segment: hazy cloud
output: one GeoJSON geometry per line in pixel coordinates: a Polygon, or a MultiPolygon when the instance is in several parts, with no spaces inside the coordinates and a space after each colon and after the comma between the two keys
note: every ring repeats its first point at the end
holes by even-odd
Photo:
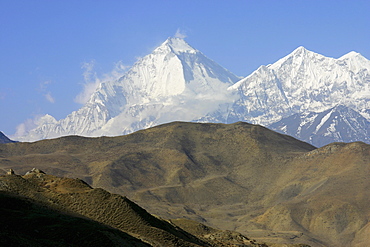
{"type": "Polygon", "coordinates": [[[84,79],[83,89],[82,92],[77,95],[75,99],[75,102],[82,104],[84,104],[90,99],[91,95],[95,92],[97,88],[102,82],[115,80],[123,76],[129,67],[123,64],[122,61],[117,62],[111,72],[105,74],[99,78],[95,70],[94,69],[95,63],[94,59],[93,61],[84,63],[81,68],[84,69],[83,75],[84,79]]]}
{"type": "Polygon", "coordinates": [[[19,124],[16,128],[16,132],[12,137],[11,135],[11,139],[21,141],[34,141],[39,140],[44,138],[44,135],[38,131],[38,128],[43,125],[48,125],[57,124],[57,120],[55,118],[48,114],[44,115],[35,115],[33,119],[28,119],[23,123],[19,124]],[[26,137],[26,139],[22,138],[26,137]]]}
{"type": "Polygon", "coordinates": [[[49,81],[45,81],[39,84],[39,92],[41,92],[44,96],[47,101],[51,103],[55,103],[55,100],[50,91],[47,91],[48,85],[52,83],[52,81],[48,80],[49,81]]]}
{"type": "Polygon", "coordinates": [[[177,29],[177,30],[174,37],[183,39],[187,37],[187,36],[183,30],[177,29]]]}
{"type": "Polygon", "coordinates": [[[52,83],[52,81],[48,80],[49,81],[45,81],[41,83],[40,82],[39,89],[40,87],[40,91],[45,91],[47,89],[48,85],[52,83]]]}
{"type": "Polygon", "coordinates": [[[51,103],[55,103],[55,99],[53,97],[50,92],[48,92],[44,95],[46,99],[46,100],[51,103]]]}
{"type": "Polygon", "coordinates": [[[127,71],[130,67],[131,66],[128,66],[124,65],[122,61],[118,61],[115,65],[113,69],[110,73],[104,74],[103,77],[102,81],[107,81],[116,80],[123,76],[127,71]]]}
{"type": "Polygon", "coordinates": [[[97,76],[96,72],[94,71],[95,61],[93,60],[90,62],[84,62],[81,68],[84,70],[83,75],[84,78],[83,91],[76,96],[74,101],[81,104],[85,104],[90,98],[92,94],[93,94],[100,83],[100,81],[97,76]]]}
{"type": "Polygon", "coordinates": [[[37,127],[37,125],[38,119],[42,116],[36,116],[35,119],[28,119],[23,123],[19,124],[16,128],[16,132],[12,138],[17,139],[17,137],[23,136],[25,135],[31,130],[37,127]]]}

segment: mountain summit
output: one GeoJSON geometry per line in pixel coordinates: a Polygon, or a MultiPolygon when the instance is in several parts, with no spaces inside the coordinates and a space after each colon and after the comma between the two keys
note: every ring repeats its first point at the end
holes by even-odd
{"type": "Polygon", "coordinates": [[[208,58],[199,51],[193,48],[181,38],[169,38],[148,55],[139,60],[126,74],[117,80],[102,82],[85,105],[78,110],[71,113],[64,119],[58,121],[54,119],[50,120],[50,116],[41,118],[37,127],[24,136],[17,139],[24,141],[31,141],[68,135],[98,136],[103,135],[118,135],[130,133],[136,130],[175,120],[190,121],[201,117],[218,107],[218,105],[233,100],[226,88],[236,82],[239,78],[208,58]]]}

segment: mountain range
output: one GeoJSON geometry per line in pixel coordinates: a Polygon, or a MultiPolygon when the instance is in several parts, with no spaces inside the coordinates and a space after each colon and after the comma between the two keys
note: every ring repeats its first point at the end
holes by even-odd
{"type": "Polygon", "coordinates": [[[113,136],[131,133],[138,130],[173,121],[184,121],[230,123],[241,121],[263,125],[306,141],[316,146],[322,146],[332,142],[345,141],[361,141],[368,142],[368,135],[370,115],[370,61],[353,51],[337,59],[323,56],[308,50],[300,46],[290,54],[274,63],[261,67],[245,78],[238,77],[211,60],[180,38],[169,38],[151,53],[141,59],[123,76],[115,80],[102,82],[83,107],[58,121],[48,114],[38,120],[38,126],[23,136],[15,137],[21,141],[31,141],[68,135],[99,136],[113,136]],[[325,114],[329,109],[334,109],[331,115],[325,114]]]}
{"type": "MultiPolygon", "coordinates": [[[[190,219],[218,229],[235,231],[256,240],[260,243],[266,242],[279,244],[306,244],[313,247],[350,246],[360,247],[369,245],[370,186],[368,176],[370,172],[370,145],[360,142],[348,143],[334,143],[318,148],[289,136],[277,133],[259,125],[254,125],[243,122],[224,124],[174,122],[138,131],[125,136],[91,138],[76,136],[70,136],[30,143],[20,142],[0,145],[0,167],[5,170],[12,169],[18,174],[25,174],[35,166],[50,175],[83,179],[94,188],[102,188],[110,192],[125,196],[152,214],[175,222],[177,218],[190,219]]],[[[52,181],[60,181],[55,178],[35,180],[29,180],[39,183],[47,190],[63,192],[62,187],[54,186],[52,181]]],[[[90,205],[91,197],[88,202],[72,202],[66,205],[82,209],[84,204],[88,209],[87,213],[99,206],[90,205]]],[[[52,199],[69,198],[69,194],[63,195],[53,194],[52,199]]],[[[99,198],[111,198],[102,192],[99,198]]],[[[38,198],[37,194],[27,193],[38,198]]],[[[81,198],[73,194],[73,198],[81,198]]],[[[100,212],[108,212],[106,208],[100,212]]],[[[11,188],[7,185],[2,189],[11,188]]]]}

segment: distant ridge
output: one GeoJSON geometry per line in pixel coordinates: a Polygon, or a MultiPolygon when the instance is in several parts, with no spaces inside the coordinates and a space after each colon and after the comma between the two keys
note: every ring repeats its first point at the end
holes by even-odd
{"type": "Polygon", "coordinates": [[[370,143],[370,122],[358,112],[348,107],[341,105],[339,105],[322,112],[308,112],[300,114],[298,113],[281,120],[268,126],[268,127],[281,133],[290,135],[319,147],[327,145],[333,142],[351,142],[354,140],[360,140],[367,143],[370,143]]]}
{"type": "Polygon", "coordinates": [[[0,131],[0,144],[11,143],[15,141],[10,140],[7,136],[0,131]]]}

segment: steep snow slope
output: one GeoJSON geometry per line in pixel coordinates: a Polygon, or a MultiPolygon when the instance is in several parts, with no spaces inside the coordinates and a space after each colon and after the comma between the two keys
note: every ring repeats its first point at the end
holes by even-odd
{"type": "Polygon", "coordinates": [[[290,116],[268,126],[268,127],[281,133],[290,135],[319,147],[334,142],[352,142],[360,140],[364,142],[370,143],[370,122],[359,113],[343,105],[340,105],[333,108],[317,113],[313,112],[299,113],[290,116]]]}
{"type": "Polygon", "coordinates": [[[236,101],[229,114],[229,118],[241,120],[267,125],[296,113],[302,113],[311,111],[318,112],[331,108],[339,104],[350,107],[359,112],[369,119],[368,109],[370,108],[370,61],[355,52],[351,52],[338,59],[330,58],[307,50],[303,47],[299,47],[289,55],[268,66],[262,66],[249,76],[241,80],[229,88],[229,90],[239,94],[240,98],[236,101]]]}
{"type": "Polygon", "coordinates": [[[26,136],[18,137],[23,142],[74,134],[88,136],[111,135],[117,135],[129,133],[139,129],[174,120],[183,120],[190,121],[206,114],[216,108],[221,103],[230,102],[234,99],[226,89],[239,79],[239,78],[209,59],[200,52],[193,48],[182,39],[176,38],[169,38],[160,46],[139,61],[122,77],[115,81],[108,81],[101,83],[87,103],[77,111],[73,112],[64,119],[58,121],[48,114],[39,120],[38,127],[30,131],[26,136]]]}

